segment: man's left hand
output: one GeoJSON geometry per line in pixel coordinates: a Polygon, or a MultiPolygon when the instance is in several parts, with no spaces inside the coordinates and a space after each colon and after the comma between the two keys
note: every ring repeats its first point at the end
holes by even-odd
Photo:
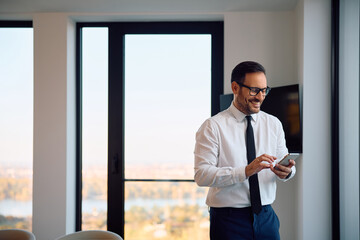
{"type": "Polygon", "coordinates": [[[269,168],[281,179],[285,179],[291,173],[292,169],[291,168],[297,163],[292,159],[289,160],[289,165],[287,166],[283,166],[279,164],[274,165],[276,166],[272,166],[269,168]],[[275,168],[276,167],[276,170],[275,168]]]}

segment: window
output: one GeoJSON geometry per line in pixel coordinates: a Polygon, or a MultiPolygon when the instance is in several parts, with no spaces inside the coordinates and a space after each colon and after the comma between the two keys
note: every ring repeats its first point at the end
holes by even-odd
{"type": "Polygon", "coordinates": [[[95,229],[101,229],[106,230],[107,194],[107,158],[108,100],[108,70],[108,28],[82,28],[82,35],[82,100],[82,123],[81,121],[82,137],[81,139],[82,145],[82,230],[95,229]]]}
{"type": "Polygon", "coordinates": [[[33,31],[31,22],[0,22],[0,70],[1,74],[0,81],[0,176],[0,229],[17,228],[28,230],[32,230],[32,174],[33,152],[33,31]]]}
{"type": "Polygon", "coordinates": [[[127,240],[135,239],[176,239],[186,238],[191,235],[193,239],[203,239],[208,237],[208,215],[205,203],[206,188],[199,188],[193,180],[193,153],[195,133],[204,120],[219,111],[219,95],[223,93],[223,57],[222,23],[177,23],[142,23],[78,24],[78,40],[82,39],[79,50],[82,64],[79,70],[79,99],[80,121],[78,138],[79,144],[79,160],[82,166],[77,172],[82,174],[82,195],[79,202],[82,209],[77,228],[81,229],[104,228],[118,233],[127,240]],[[103,178],[95,180],[95,174],[87,178],[92,171],[87,167],[90,161],[103,178]],[[98,202],[89,207],[89,195],[90,189],[98,202]],[[88,87],[94,83],[91,96],[88,87]],[[94,60],[93,65],[87,65],[90,59],[94,60]],[[93,115],[85,115],[91,109],[93,115]],[[96,43],[91,46],[85,44],[90,42],[96,43]],[[101,147],[101,154],[95,153],[101,147]]]}
{"type": "Polygon", "coordinates": [[[211,35],[193,35],[132,34],[125,36],[125,137],[125,239],[143,239],[150,236],[154,238],[175,239],[189,238],[196,239],[204,239],[208,236],[207,211],[205,204],[205,189],[198,189],[195,183],[181,180],[193,180],[193,153],[195,132],[203,120],[211,116],[211,35]],[[194,237],[193,233],[197,234],[200,238],[194,237]]]}

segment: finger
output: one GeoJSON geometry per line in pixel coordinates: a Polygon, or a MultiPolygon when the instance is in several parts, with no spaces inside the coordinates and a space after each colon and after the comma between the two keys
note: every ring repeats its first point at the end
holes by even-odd
{"type": "Polygon", "coordinates": [[[278,164],[275,165],[276,168],[278,168],[274,170],[279,170],[285,172],[289,172],[290,174],[291,168],[289,164],[289,166],[285,166],[278,164]]]}
{"type": "Polygon", "coordinates": [[[272,166],[272,164],[266,163],[261,163],[261,165],[260,165],[262,169],[269,168],[273,167],[272,166]]]}
{"type": "Polygon", "coordinates": [[[273,171],[279,178],[283,179],[287,177],[290,172],[289,173],[279,170],[277,170],[273,167],[270,168],[272,172],[273,171]]]}
{"type": "Polygon", "coordinates": [[[261,164],[263,161],[263,159],[265,163],[266,160],[265,160],[260,157],[257,158],[256,158],[249,164],[251,165],[255,167],[256,168],[260,168],[258,167],[262,165],[261,164]]]}
{"type": "Polygon", "coordinates": [[[264,169],[270,168],[272,165],[272,163],[269,163],[265,161],[261,161],[264,159],[260,158],[256,158],[251,164],[254,169],[257,169],[254,171],[259,172],[264,169]]]}
{"type": "Polygon", "coordinates": [[[293,168],[291,167],[295,166],[296,162],[294,160],[290,159],[289,160],[289,164],[285,166],[284,165],[276,164],[277,169],[278,168],[283,169],[283,167],[288,168],[293,168]]]}
{"type": "Polygon", "coordinates": [[[272,163],[268,160],[260,158],[255,159],[252,163],[254,164],[254,165],[258,170],[259,171],[263,169],[264,168],[269,168],[272,163]]]}
{"type": "Polygon", "coordinates": [[[291,167],[292,164],[287,165],[289,166],[284,166],[280,164],[276,163],[274,167],[276,169],[274,170],[279,170],[284,172],[288,172],[290,173],[292,169],[291,170],[292,165],[291,167]]]}
{"type": "Polygon", "coordinates": [[[274,159],[270,156],[266,156],[262,155],[259,157],[258,158],[260,162],[264,162],[264,161],[269,163],[273,163],[274,161],[274,159]]]}
{"type": "Polygon", "coordinates": [[[296,162],[292,159],[290,159],[289,162],[289,166],[287,167],[291,167],[290,168],[296,165],[296,162]]]}
{"type": "Polygon", "coordinates": [[[275,156],[273,156],[266,154],[262,154],[264,155],[260,155],[262,156],[272,160],[273,161],[277,159],[275,156]]]}

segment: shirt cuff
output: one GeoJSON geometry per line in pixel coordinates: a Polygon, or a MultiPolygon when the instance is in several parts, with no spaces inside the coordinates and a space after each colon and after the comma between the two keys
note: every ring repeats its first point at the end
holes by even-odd
{"type": "Polygon", "coordinates": [[[244,182],[246,179],[245,167],[246,166],[242,167],[235,168],[235,172],[234,170],[235,175],[234,177],[235,181],[240,182],[244,182]]]}
{"type": "Polygon", "coordinates": [[[293,178],[296,173],[296,169],[294,165],[291,169],[291,172],[290,173],[286,178],[282,179],[278,178],[281,180],[284,182],[285,182],[293,178]]]}

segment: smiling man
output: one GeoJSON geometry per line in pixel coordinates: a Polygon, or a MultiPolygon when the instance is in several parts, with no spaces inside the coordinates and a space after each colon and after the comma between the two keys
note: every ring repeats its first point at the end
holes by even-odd
{"type": "Polygon", "coordinates": [[[239,239],[280,239],[279,232],[279,220],[271,205],[275,201],[277,179],[285,181],[293,177],[295,173],[295,161],[291,160],[288,166],[275,165],[276,160],[285,156],[288,152],[286,146],[284,133],[281,122],[275,117],[260,110],[262,104],[270,90],[268,86],[264,67],[257,62],[247,61],[239,64],[233,69],[231,77],[231,86],[234,96],[233,102],[229,108],[206,120],[196,134],[195,157],[195,180],[198,185],[210,187],[206,202],[210,209],[210,239],[214,240],[239,239]]]}

